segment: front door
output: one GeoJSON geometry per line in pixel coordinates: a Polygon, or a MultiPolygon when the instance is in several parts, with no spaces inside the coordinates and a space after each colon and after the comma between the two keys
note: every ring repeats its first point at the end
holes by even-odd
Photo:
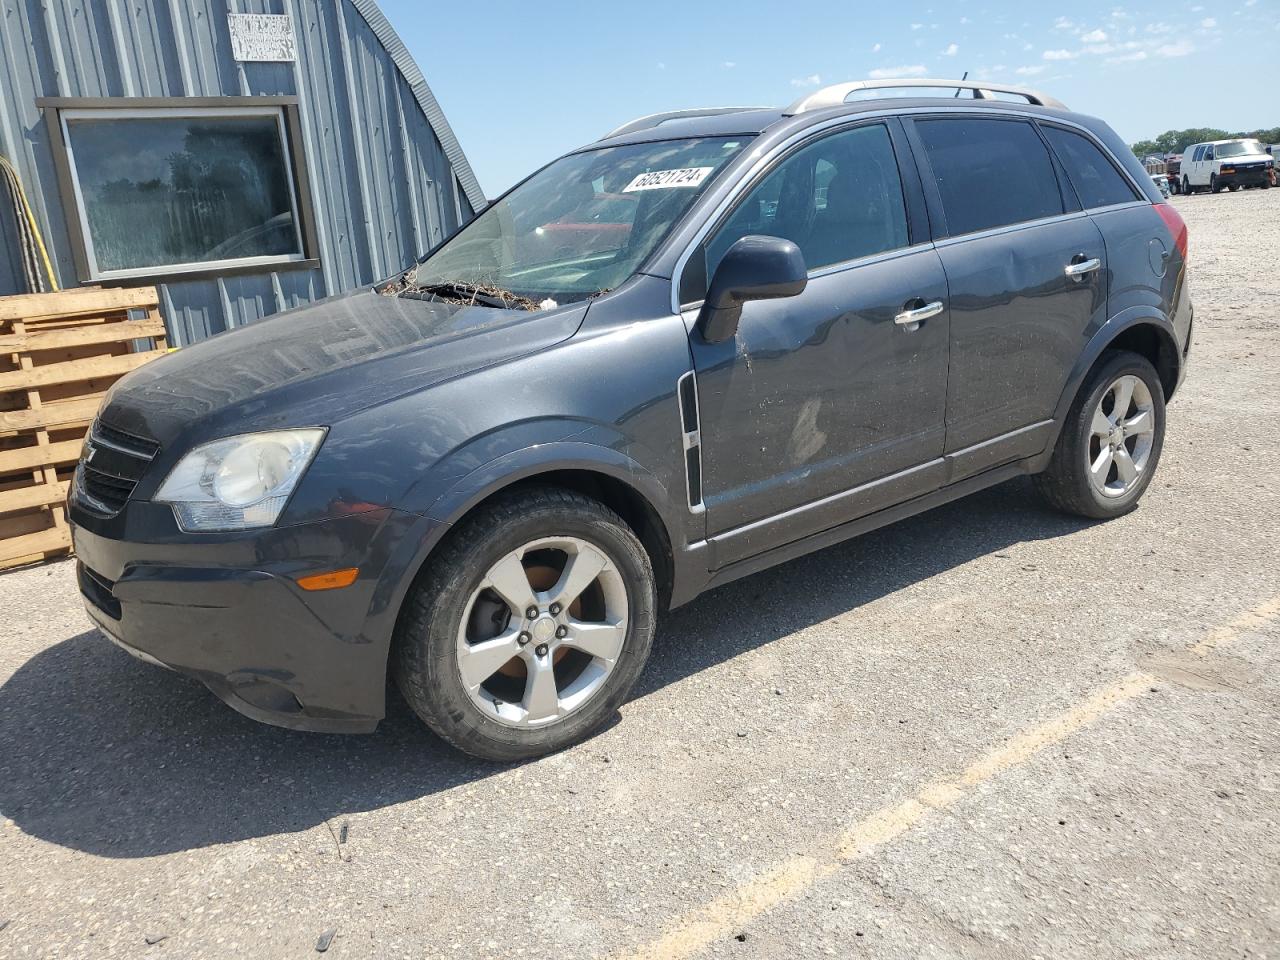
{"type": "Polygon", "coordinates": [[[806,290],[795,298],[747,303],[735,339],[710,345],[691,333],[701,421],[703,499],[716,568],[937,487],[943,446],[948,342],[945,276],[938,255],[929,245],[912,246],[899,161],[910,163],[884,123],[870,123],[831,133],[796,149],[767,172],[695,254],[698,275],[710,276],[724,251],[743,235],[764,234],[794,240],[804,254],[810,275],[806,290]],[[898,322],[904,311],[936,304],[919,322],[898,322]]]}

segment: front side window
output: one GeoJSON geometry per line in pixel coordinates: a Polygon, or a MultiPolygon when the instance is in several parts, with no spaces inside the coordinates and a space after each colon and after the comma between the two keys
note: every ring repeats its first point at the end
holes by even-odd
{"type": "Polygon", "coordinates": [[[1025,121],[969,118],[917,120],[916,125],[940,194],[949,234],[953,236],[1059,215],[1065,210],[1050,155],[1035,129],[1025,121]]]}
{"type": "Polygon", "coordinates": [[[586,299],[614,288],[630,278],[712,181],[717,172],[745,146],[746,138],[709,137],[607,147],[567,156],[549,165],[492,205],[404,277],[407,286],[449,296],[467,290],[496,295],[503,304],[513,295],[516,301],[535,307],[549,299],[559,304],[586,299]]]}
{"type": "Polygon", "coordinates": [[[907,220],[901,181],[888,130],[880,123],[832,134],[799,150],[783,160],[752,189],[705,246],[706,277],[710,277],[726,251],[741,237],[754,234],[778,237],[796,242],[808,268],[814,269],[908,246],[907,220]]]}
{"type": "Polygon", "coordinates": [[[60,120],[91,279],[185,272],[236,265],[303,260],[304,252],[283,111],[278,106],[218,109],[63,110],[60,120]]]}
{"type": "Polygon", "coordinates": [[[1068,177],[1084,208],[1089,209],[1134,201],[1139,198],[1129,183],[1095,144],[1083,135],[1057,127],[1045,125],[1042,129],[1065,167],[1068,177]]]}

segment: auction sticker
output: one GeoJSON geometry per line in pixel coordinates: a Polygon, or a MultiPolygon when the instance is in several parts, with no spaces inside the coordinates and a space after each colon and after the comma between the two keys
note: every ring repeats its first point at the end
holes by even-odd
{"type": "Polygon", "coordinates": [[[621,192],[632,192],[656,189],[664,189],[699,186],[713,170],[713,167],[696,167],[690,168],[654,171],[638,175],[621,192]]]}

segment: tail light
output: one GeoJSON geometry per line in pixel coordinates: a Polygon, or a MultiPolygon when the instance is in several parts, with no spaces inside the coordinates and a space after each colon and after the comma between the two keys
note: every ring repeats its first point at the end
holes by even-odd
{"type": "Polygon", "coordinates": [[[1188,254],[1188,230],[1185,222],[1175,207],[1167,201],[1153,204],[1157,212],[1171,233],[1175,247],[1186,261],[1188,254]]]}

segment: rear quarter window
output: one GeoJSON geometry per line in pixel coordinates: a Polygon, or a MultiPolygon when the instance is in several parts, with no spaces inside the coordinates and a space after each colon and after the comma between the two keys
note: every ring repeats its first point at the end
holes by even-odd
{"type": "Polygon", "coordinates": [[[915,124],[941,197],[948,233],[952,236],[1059,215],[1065,212],[1062,197],[1049,152],[1033,126],[1025,121],[996,119],[950,118],[918,120],[915,124]]]}
{"type": "Polygon", "coordinates": [[[1068,177],[1083,207],[1089,209],[1131,202],[1139,198],[1130,184],[1101,150],[1087,137],[1059,127],[1042,126],[1043,131],[1066,169],[1068,177]]]}

